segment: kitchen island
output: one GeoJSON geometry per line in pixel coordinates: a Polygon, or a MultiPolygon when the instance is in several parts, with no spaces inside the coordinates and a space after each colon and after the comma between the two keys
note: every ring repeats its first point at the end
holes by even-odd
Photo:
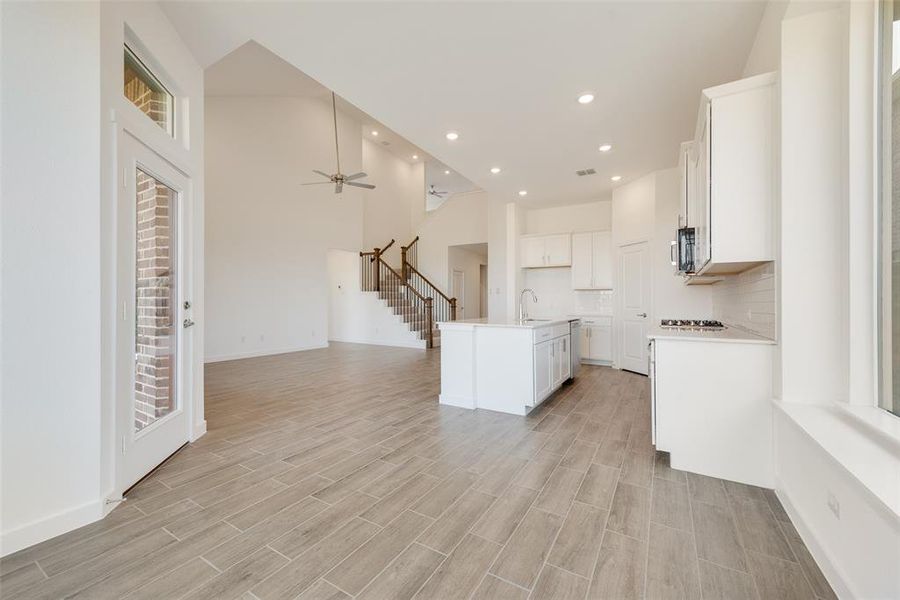
{"type": "Polygon", "coordinates": [[[572,341],[570,335],[570,323],[579,319],[561,318],[557,319],[503,320],[477,319],[438,323],[441,333],[441,391],[439,401],[443,404],[471,409],[480,408],[524,416],[542,402],[571,377],[572,341]]]}

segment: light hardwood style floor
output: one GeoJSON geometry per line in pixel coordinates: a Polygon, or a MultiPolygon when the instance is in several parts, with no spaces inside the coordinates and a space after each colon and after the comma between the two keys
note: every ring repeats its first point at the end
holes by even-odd
{"type": "Polygon", "coordinates": [[[747,599],[831,598],[835,597],[772,491],[673,470],[651,445],[648,379],[602,367],[582,367],[580,377],[527,417],[438,406],[439,352],[334,343],[327,349],[208,365],[206,374],[208,434],[176,455],[128,494],[128,500],[105,519],[0,560],[2,598],[257,599],[457,599],[712,598],[747,599]]]}

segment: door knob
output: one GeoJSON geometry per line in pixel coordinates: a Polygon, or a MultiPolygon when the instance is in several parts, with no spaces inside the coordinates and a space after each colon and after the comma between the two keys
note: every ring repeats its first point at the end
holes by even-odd
{"type": "Polygon", "coordinates": [[[183,328],[188,328],[196,324],[194,321],[188,318],[185,318],[183,322],[183,328]]]}
{"type": "Polygon", "coordinates": [[[647,313],[638,313],[637,316],[642,318],[646,318],[647,317],[647,313]]]}

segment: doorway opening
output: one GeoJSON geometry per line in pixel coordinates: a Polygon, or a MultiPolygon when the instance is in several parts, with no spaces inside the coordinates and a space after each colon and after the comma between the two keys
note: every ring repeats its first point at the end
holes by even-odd
{"type": "Polygon", "coordinates": [[[488,254],[487,243],[477,243],[448,246],[448,288],[452,297],[457,298],[457,316],[458,320],[483,318],[487,317],[487,295],[488,289],[487,276],[488,254]]]}

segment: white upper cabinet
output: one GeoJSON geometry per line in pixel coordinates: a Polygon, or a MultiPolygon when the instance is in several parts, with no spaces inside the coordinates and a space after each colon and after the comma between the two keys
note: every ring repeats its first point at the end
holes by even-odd
{"type": "Polygon", "coordinates": [[[613,279],[611,236],[610,231],[572,233],[572,285],[573,289],[585,290],[590,289],[613,289],[613,279]]]}
{"type": "Polygon", "coordinates": [[[695,267],[698,273],[708,275],[736,273],[775,259],[774,225],[775,109],[775,73],[770,73],[703,90],[693,151],[697,161],[684,172],[693,173],[693,181],[687,180],[687,225],[695,228],[695,267]]]}
{"type": "Polygon", "coordinates": [[[567,234],[562,234],[523,236],[521,240],[521,266],[524,268],[557,267],[569,266],[571,262],[571,235],[567,234]]]}

